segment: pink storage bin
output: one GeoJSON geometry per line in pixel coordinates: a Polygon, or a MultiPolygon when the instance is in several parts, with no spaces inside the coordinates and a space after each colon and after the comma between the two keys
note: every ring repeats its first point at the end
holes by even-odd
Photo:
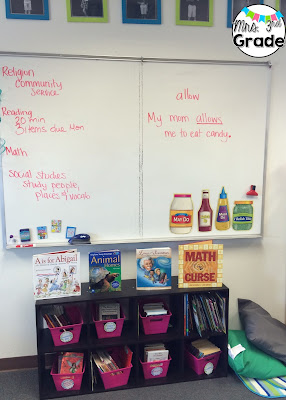
{"type": "MultiPolygon", "coordinates": [[[[99,370],[105,389],[108,389],[116,387],[123,386],[127,384],[129,379],[130,373],[132,366],[131,361],[130,364],[123,368],[114,371],[108,372],[102,372],[99,370]]],[[[122,363],[121,352],[125,352],[123,348],[117,348],[112,351],[108,351],[116,363],[118,364],[122,363]]]]}
{"type": "Polygon", "coordinates": [[[81,373],[59,374],[57,372],[57,360],[55,360],[55,361],[52,368],[51,373],[50,373],[54,381],[55,386],[57,391],[69,391],[80,390],[83,376],[85,369],[85,365],[83,366],[83,370],[81,373]]]}
{"type": "MultiPolygon", "coordinates": [[[[143,328],[143,330],[146,335],[153,334],[166,333],[168,329],[169,322],[172,315],[172,314],[169,309],[165,303],[164,304],[165,309],[167,309],[167,314],[165,315],[150,316],[148,317],[143,316],[144,313],[143,308],[143,304],[145,303],[141,303],[139,308],[140,312],[139,313],[141,324],[143,328]]],[[[153,302],[155,303],[160,301],[158,300],[155,300],[151,301],[147,301],[147,303],[151,303],[153,302]]]]}
{"type": "Polygon", "coordinates": [[[185,354],[188,366],[191,368],[199,375],[206,373],[208,375],[212,373],[215,369],[217,366],[220,357],[221,351],[218,352],[204,357],[199,359],[197,358],[188,351],[186,349],[185,354]]]}
{"type": "Polygon", "coordinates": [[[65,310],[70,320],[74,324],[63,327],[52,328],[48,325],[49,330],[50,330],[53,340],[55,346],[70,345],[68,344],[78,343],[80,336],[83,320],[79,308],[75,306],[70,307],[65,307],[65,310]]]}
{"type": "Polygon", "coordinates": [[[125,317],[121,307],[120,308],[120,318],[118,319],[102,320],[97,320],[95,319],[97,314],[97,308],[95,305],[93,308],[93,320],[95,324],[97,335],[100,340],[102,338],[117,337],[121,335],[125,317]]]}
{"type": "Polygon", "coordinates": [[[140,360],[142,366],[145,380],[146,379],[159,378],[166,377],[171,359],[170,355],[169,358],[170,359],[163,361],[143,362],[140,360]]]}

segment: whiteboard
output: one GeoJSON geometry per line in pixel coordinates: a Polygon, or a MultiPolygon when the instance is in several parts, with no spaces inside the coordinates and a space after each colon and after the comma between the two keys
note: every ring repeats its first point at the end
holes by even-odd
{"type": "Polygon", "coordinates": [[[142,59],[86,59],[78,57],[9,56],[4,54],[0,56],[1,80],[1,138],[6,141],[6,149],[1,158],[3,187],[3,207],[7,247],[11,247],[10,235],[19,236],[19,229],[29,228],[32,234],[32,242],[38,246],[61,245],[66,242],[66,226],[76,227],[76,233],[89,233],[93,243],[109,243],[198,239],[205,237],[223,238],[257,236],[262,234],[265,144],[266,139],[269,69],[266,64],[256,64],[157,62],[146,62],[142,59]],[[209,189],[210,203],[215,216],[219,193],[223,185],[227,193],[231,213],[235,200],[247,200],[246,193],[254,183],[259,194],[254,200],[253,228],[249,231],[235,231],[231,228],[225,231],[198,232],[197,213],[201,203],[202,189],[209,189]],[[194,207],[193,227],[188,235],[173,234],[169,228],[170,207],[174,193],[191,193],[194,207]],[[199,125],[197,118],[200,114],[203,118],[216,117],[222,122],[219,126],[199,125]],[[62,232],[51,233],[51,222],[54,218],[62,221],[62,232]],[[40,241],[36,232],[39,226],[47,226],[48,238],[40,241]],[[212,130],[225,133],[222,137],[209,136],[205,133],[212,130]],[[193,137],[190,133],[201,129],[200,137],[193,137]]]}
{"type": "Polygon", "coordinates": [[[4,153],[2,158],[4,190],[4,201],[7,243],[11,234],[18,236],[20,228],[30,228],[33,242],[37,242],[37,226],[47,226],[48,236],[44,243],[65,241],[66,226],[77,227],[76,233],[91,233],[95,239],[119,240],[126,237],[134,238],[139,236],[139,168],[138,159],[139,137],[138,127],[139,103],[139,63],[56,59],[1,58],[1,81],[2,97],[1,104],[2,114],[1,137],[5,139],[7,148],[21,151],[19,156],[4,153]],[[56,96],[34,95],[39,87],[24,86],[24,82],[49,82],[56,85],[52,90],[57,92],[56,96]],[[3,75],[2,67],[9,66],[10,70],[30,71],[30,75],[24,75],[16,87],[17,77],[3,75]],[[62,219],[62,233],[50,233],[51,219],[62,219]],[[7,115],[8,111],[25,112],[22,116],[7,115]],[[17,128],[18,117],[24,119],[17,128]]]}
{"type": "Polygon", "coordinates": [[[144,223],[144,236],[153,236],[155,232],[162,237],[170,236],[174,238],[179,234],[170,233],[169,224],[170,206],[175,193],[191,193],[193,203],[193,227],[187,237],[238,237],[248,235],[260,235],[262,230],[264,166],[269,80],[269,69],[258,66],[237,65],[189,64],[168,63],[164,64],[152,63],[144,66],[143,104],[144,126],[144,179],[143,183],[144,203],[143,219],[144,223]],[[233,210],[234,201],[253,201],[253,227],[247,231],[238,231],[231,228],[224,231],[215,229],[214,225],[219,197],[223,186],[227,192],[230,216],[233,210]],[[198,228],[198,213],[202,200],[202,192],[209,189],[210,205],[213,211],[213,226],[211,232],[200,232],[198,228]],[[256,185],[257,197],[250,197],[246,195],[252,185],[256,185]]]}

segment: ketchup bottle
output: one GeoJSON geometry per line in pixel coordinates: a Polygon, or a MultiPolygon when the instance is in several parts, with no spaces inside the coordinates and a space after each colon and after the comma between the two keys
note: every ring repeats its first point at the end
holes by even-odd
{"type": "Polygon", "coordinates": [[[202,203],[200,208],[198,212],[198,223],[199,231],[211,231],[212,229],[212,220],[213,212],[210,206],[209,201],[209,191],[207,190],[203,190],[202,193],[202,203]]]}

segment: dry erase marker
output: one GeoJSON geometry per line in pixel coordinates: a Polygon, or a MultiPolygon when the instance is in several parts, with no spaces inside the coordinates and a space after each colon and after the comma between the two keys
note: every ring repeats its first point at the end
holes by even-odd
{"type": "Polygon", "coordinates": [[[17,245],[14,247],[19,248],[34,247],[36,247],[36,244],[28,244],[26,245],[17,245]]]}

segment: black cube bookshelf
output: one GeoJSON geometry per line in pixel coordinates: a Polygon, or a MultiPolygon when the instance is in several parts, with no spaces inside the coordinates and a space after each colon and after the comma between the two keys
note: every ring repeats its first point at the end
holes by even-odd
{"type": "Polygon", "coordinates": [[[136,279],[122,280],[122,292],[99,293],[93,294],[89,293],[88,283],[82,283],[82,295],[69,297],[36,301],[37,348],[38,356],[39,390],[40,399],[60,398],[70,396],[97,393],[106,391],[103,385],[99,371],[97,375],[97,383],[92,391],[91,379],[90,354],[99,349],[127,345],[133,352],[131,373],[127,385],[108,390],[120,390],[189,381],[218,378],[227,376],[228,362],[227,358],[229,293],[229,289],[225,286],[212,288],[207,288],[178,289],[178,277],[172,277],[172,288],[164,290],[136,290],[136,279]],[[204,374],[198,375],[187,366],[185,358],[185,346],[188,342],[201,338],[195,328],[189,332],[189,336],[184,335],[184,294],[195,294],[214,293],[219,292],[226,300],[226,332],[209,332],[202,336],[209,339],[222,350],[218,364],[212,373],[208,375],[204,374]],[[45,323],[43,317],[46,307],[52,305],[74,305],[79,306],[83,317],[83,323],[79,343],[54,346],[50,332],[45,323]],[[71,390],[57,391],[50,373],[53,359],[59,352],[71,351],[84,353],[85,359],[85,370],[80,390],[76,391],[71,390]],[[120,303],[126,317],[120,337],[98,339],[92,316],[92,305],[101,301],[113,301],[120,303]],[[167,333],[151,335],[145,335],[139,323],[138,307],[139,301],[151,299],[162,300],[167,304],[172,314],[167,333]],[[140,361],[145,343],[163,342],[169,350],[172,359],[166,377],[145,380],[140,361]]]}

